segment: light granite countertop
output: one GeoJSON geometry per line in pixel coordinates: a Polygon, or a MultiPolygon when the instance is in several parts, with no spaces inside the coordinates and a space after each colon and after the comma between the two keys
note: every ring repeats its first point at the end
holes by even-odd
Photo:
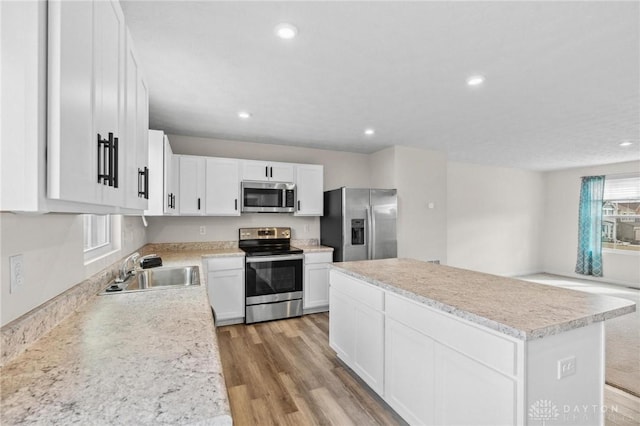
{"type": "Polygon", "coordinates": [[[304,253],[326,252],[332,252],[335,250],[331,247],[319,245],[293,245],[296,247],[303,250],[304,253]]]}
{"type": "MultiPolygon", "coordinates": [[[[1,400],[0,419],[3,424],[186,424],[231,425],[232,421],[212,316],[203,279],[206,275],[201,268],[201,286],[96,296],[1,369],[1,400]]],[[[183,253],[162,253],[164,266],[201,265],[201,256],[221,254],[215,250],[183,253]]]]}
{"type": "Polygon", "coordinates": [[[559,333],[634,312],[636,308],[635,304],[625,299],[599,295],[529,282],[409,259],[385,259],[380,260],[334,263],[330,267],[346,274],[440,310],[522,340],[531,340],[559,333]]]}

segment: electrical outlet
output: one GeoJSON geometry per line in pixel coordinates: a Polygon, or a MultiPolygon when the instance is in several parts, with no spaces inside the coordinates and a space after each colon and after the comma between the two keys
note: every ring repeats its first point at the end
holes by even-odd
{"type": "Polygon", "coordinates": [[[570,357],[564,358],[557,361],[557,379],[559,380],[568,376],[576,374],[576,359],[574,355],[570,357]]]}
{"type": "Polygon", "coordinates": [[[18,255],[14,255],[9,258],[10,262],[10,293],[14,293],[23,285],[24,281],[23,256],[22,253],[18,255]]]}
{"type": "Polygon", "coordinates": [[[200,226],[200,230],[199,228],[200,235],[206,235],[206,226],[200,226]]]}

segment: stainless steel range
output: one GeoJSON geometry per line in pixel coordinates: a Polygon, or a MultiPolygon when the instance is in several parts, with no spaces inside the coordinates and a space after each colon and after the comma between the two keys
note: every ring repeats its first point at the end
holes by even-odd
{"type": "Polygon", "coordinates": [[[245,295],[246,299],[245,318],[245,323],[251,323],[298,316],[302,316],[303,260],[303,250],[290,246],[291,228],[239,228],[239,248],[246,252],[245,279],[245,295]]]}

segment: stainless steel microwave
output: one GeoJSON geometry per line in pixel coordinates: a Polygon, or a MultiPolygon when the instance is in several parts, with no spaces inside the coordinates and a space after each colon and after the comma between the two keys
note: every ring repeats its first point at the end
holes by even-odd
{"type": "Polygon", "coordinates": [[[279,182],[242,181],[241,186],[241,212],[248,212],[271,213],[290,213],[295,211],[296,199],[296,187],[295,183],[279,182]]]}

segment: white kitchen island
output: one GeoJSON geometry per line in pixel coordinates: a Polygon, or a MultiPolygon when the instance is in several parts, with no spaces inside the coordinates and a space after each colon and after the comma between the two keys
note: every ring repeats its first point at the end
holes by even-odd
{"type": "Polygon", "coordinates": [[[603,404],[604,374],[604,321],[636,310],[635,304],[627,300],[564,289],[408,259],[387,259],[332,264],[330,274],[330,344],[339,357],[410,424],[441,425],[551,425],[602,425],[606,408],[603,404]]]}

